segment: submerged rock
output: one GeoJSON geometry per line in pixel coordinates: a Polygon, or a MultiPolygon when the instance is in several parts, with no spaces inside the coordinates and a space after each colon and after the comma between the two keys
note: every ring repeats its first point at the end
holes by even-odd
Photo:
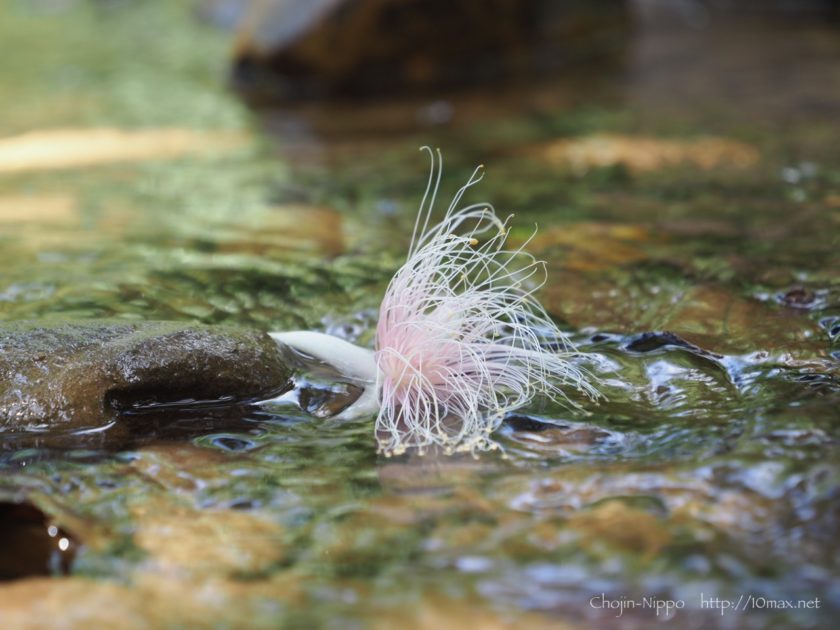
{"type": "Polygon", "coordinates": [[[275,343],[262,332],[223,327],[209,327],[179,322],[154,322],[132,323],[111,321],[59,322],[32,321],[0,324],[0,431],[42,431],[55,427],[70,429],[103,426],[122,413],[157,407],[196,404],[235,404],[269,397],[290,389],[291,372],[275,343]]]}

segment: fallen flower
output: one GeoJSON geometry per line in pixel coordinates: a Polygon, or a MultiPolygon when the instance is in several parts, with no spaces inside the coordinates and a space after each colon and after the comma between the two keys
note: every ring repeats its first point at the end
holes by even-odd
{"type": "Polygon", "coordinates": [[[535,298],[535,293],[545,282],[545,264],[524,251],[527,242],[517,249],[505,249],[509,222],[498,219],[492,207],[482,203],[458,208],[466,191],[482,179],[480,166],[454,197],[441,223],[429,227],[442,172],[442,158],[429,150],[433,163],[416,221],[407,260],[391,280],[380,307],[373,353],[336,338],[312,332],[271,333],[275,339],[328,363],[351,378],[367,383],[364,395],[339,416],[348,417],[377,413],[376,436],[380,451],[389,456],[413,448],[441,447],[445,453],[488,450],[497,446],[490,436],[508,411],[527,405],[538,393],[573,405],[564,390],[572,387],[593,400],[599,396],[588,374],[572,362],[578,353],[535,298]]]}

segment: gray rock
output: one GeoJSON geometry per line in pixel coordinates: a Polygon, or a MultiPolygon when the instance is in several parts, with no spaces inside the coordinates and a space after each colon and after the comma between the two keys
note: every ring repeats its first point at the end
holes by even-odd
{"type": "Polygon", "coordinates": [[[0,431],[43,431],[58,427],[66,429],[103,426],[124,412],[148,407],[205,402],[215,404],[236,404],[274,396],[289,389],[291,372],[275,343],[264,333],[225,327],[209,327],[177,322],[154,322],[130,323],[115,321],[60,322],[33,321],[0,324],[0,431]]]}

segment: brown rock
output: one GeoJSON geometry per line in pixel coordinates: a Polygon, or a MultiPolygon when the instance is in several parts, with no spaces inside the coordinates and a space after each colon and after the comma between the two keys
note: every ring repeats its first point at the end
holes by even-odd
{"type": "Polygon", "coordinates": [[[250,91],[268,87],[275,96],[288,97],[342,94],[360,95],[389,91],[457,85],[508,76],[538,73],[569,61],[571,48],[590,58],[600,48],[611,48],[614,33],[624,33],[629,22],[625,3],[611,0],[584,3],[558,2],[549,0],[289,0],[252,0],[239,24],[235,56],[235,78],[240,86],[250,91]]]}
{"type": "Polygon", "coordinates": [[[174,322],[153,322],[135,323],[112,321],[61,322],[33,321],[0,324],[0,431],[42,431],[47,428],[101,427],[120,413],[147,407],[205,402],[212,404],[230,404],[268,397],[289,388],[290,371],[275,343],[264,333],[223,327],[210,327],[174,322]]]}

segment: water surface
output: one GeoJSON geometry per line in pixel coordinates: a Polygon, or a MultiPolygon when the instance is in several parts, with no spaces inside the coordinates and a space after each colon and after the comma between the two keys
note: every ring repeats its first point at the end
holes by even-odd
{"type": "Polygon", "coordinates": [[[115,443],[104,434],[63,436],[58,445],[27,436],[0,435],[0,501],[26,498],[33,511],[11,515],[4,543],[47,551],[19,562],[57,576],[6,581],[0,588],[0,607],[11,624],[46,625],[57,616],[78,616],[88,625],[200,627],[249,623],[257,627],[651,627],[655,610],[608,610],[598,602],[647,597],[685,602],[675,614],[680,628],[828,628],[840,609],[840,451],[840,143],[840,32],[825,24],[731,17],[705,30],[674,32],[645,21],[628,41],[622,63],[599,71],[572,68],[562,80],[392,101],[251,110],[225,88],[228,37],[176,2],[9,3],[0,12],[0,154],[10,137],[29,132],[48,149],[46,158],[0,161],[0,319],[85,318],[165,319],[238,324],[268,330],[311,327],[371,345],[378,300],[405,253],[427,168],[419,145],[440,146],[445,154],[445,191],[452,194],[479,162],[488,174],[471,198],[516,214],[512,239],[524,240],[540,225],[530,249],[549,261],[545,305],[581,347],[610,400],[577,413],[542,400],[509,418],[497,435],[502,450],[479,457],[377,457],[372,418],[345,424],[283,404],[252,410],[235,419],[198,413],[138,420],[130,439],[115,443]],[[725,611],[702,605],[712,597],[737,601],[742,595],[769,600],[820,601],[819,609],[725,611]],[[124,153],[145,140],[152,147],[140,156],[124,153]]]}

